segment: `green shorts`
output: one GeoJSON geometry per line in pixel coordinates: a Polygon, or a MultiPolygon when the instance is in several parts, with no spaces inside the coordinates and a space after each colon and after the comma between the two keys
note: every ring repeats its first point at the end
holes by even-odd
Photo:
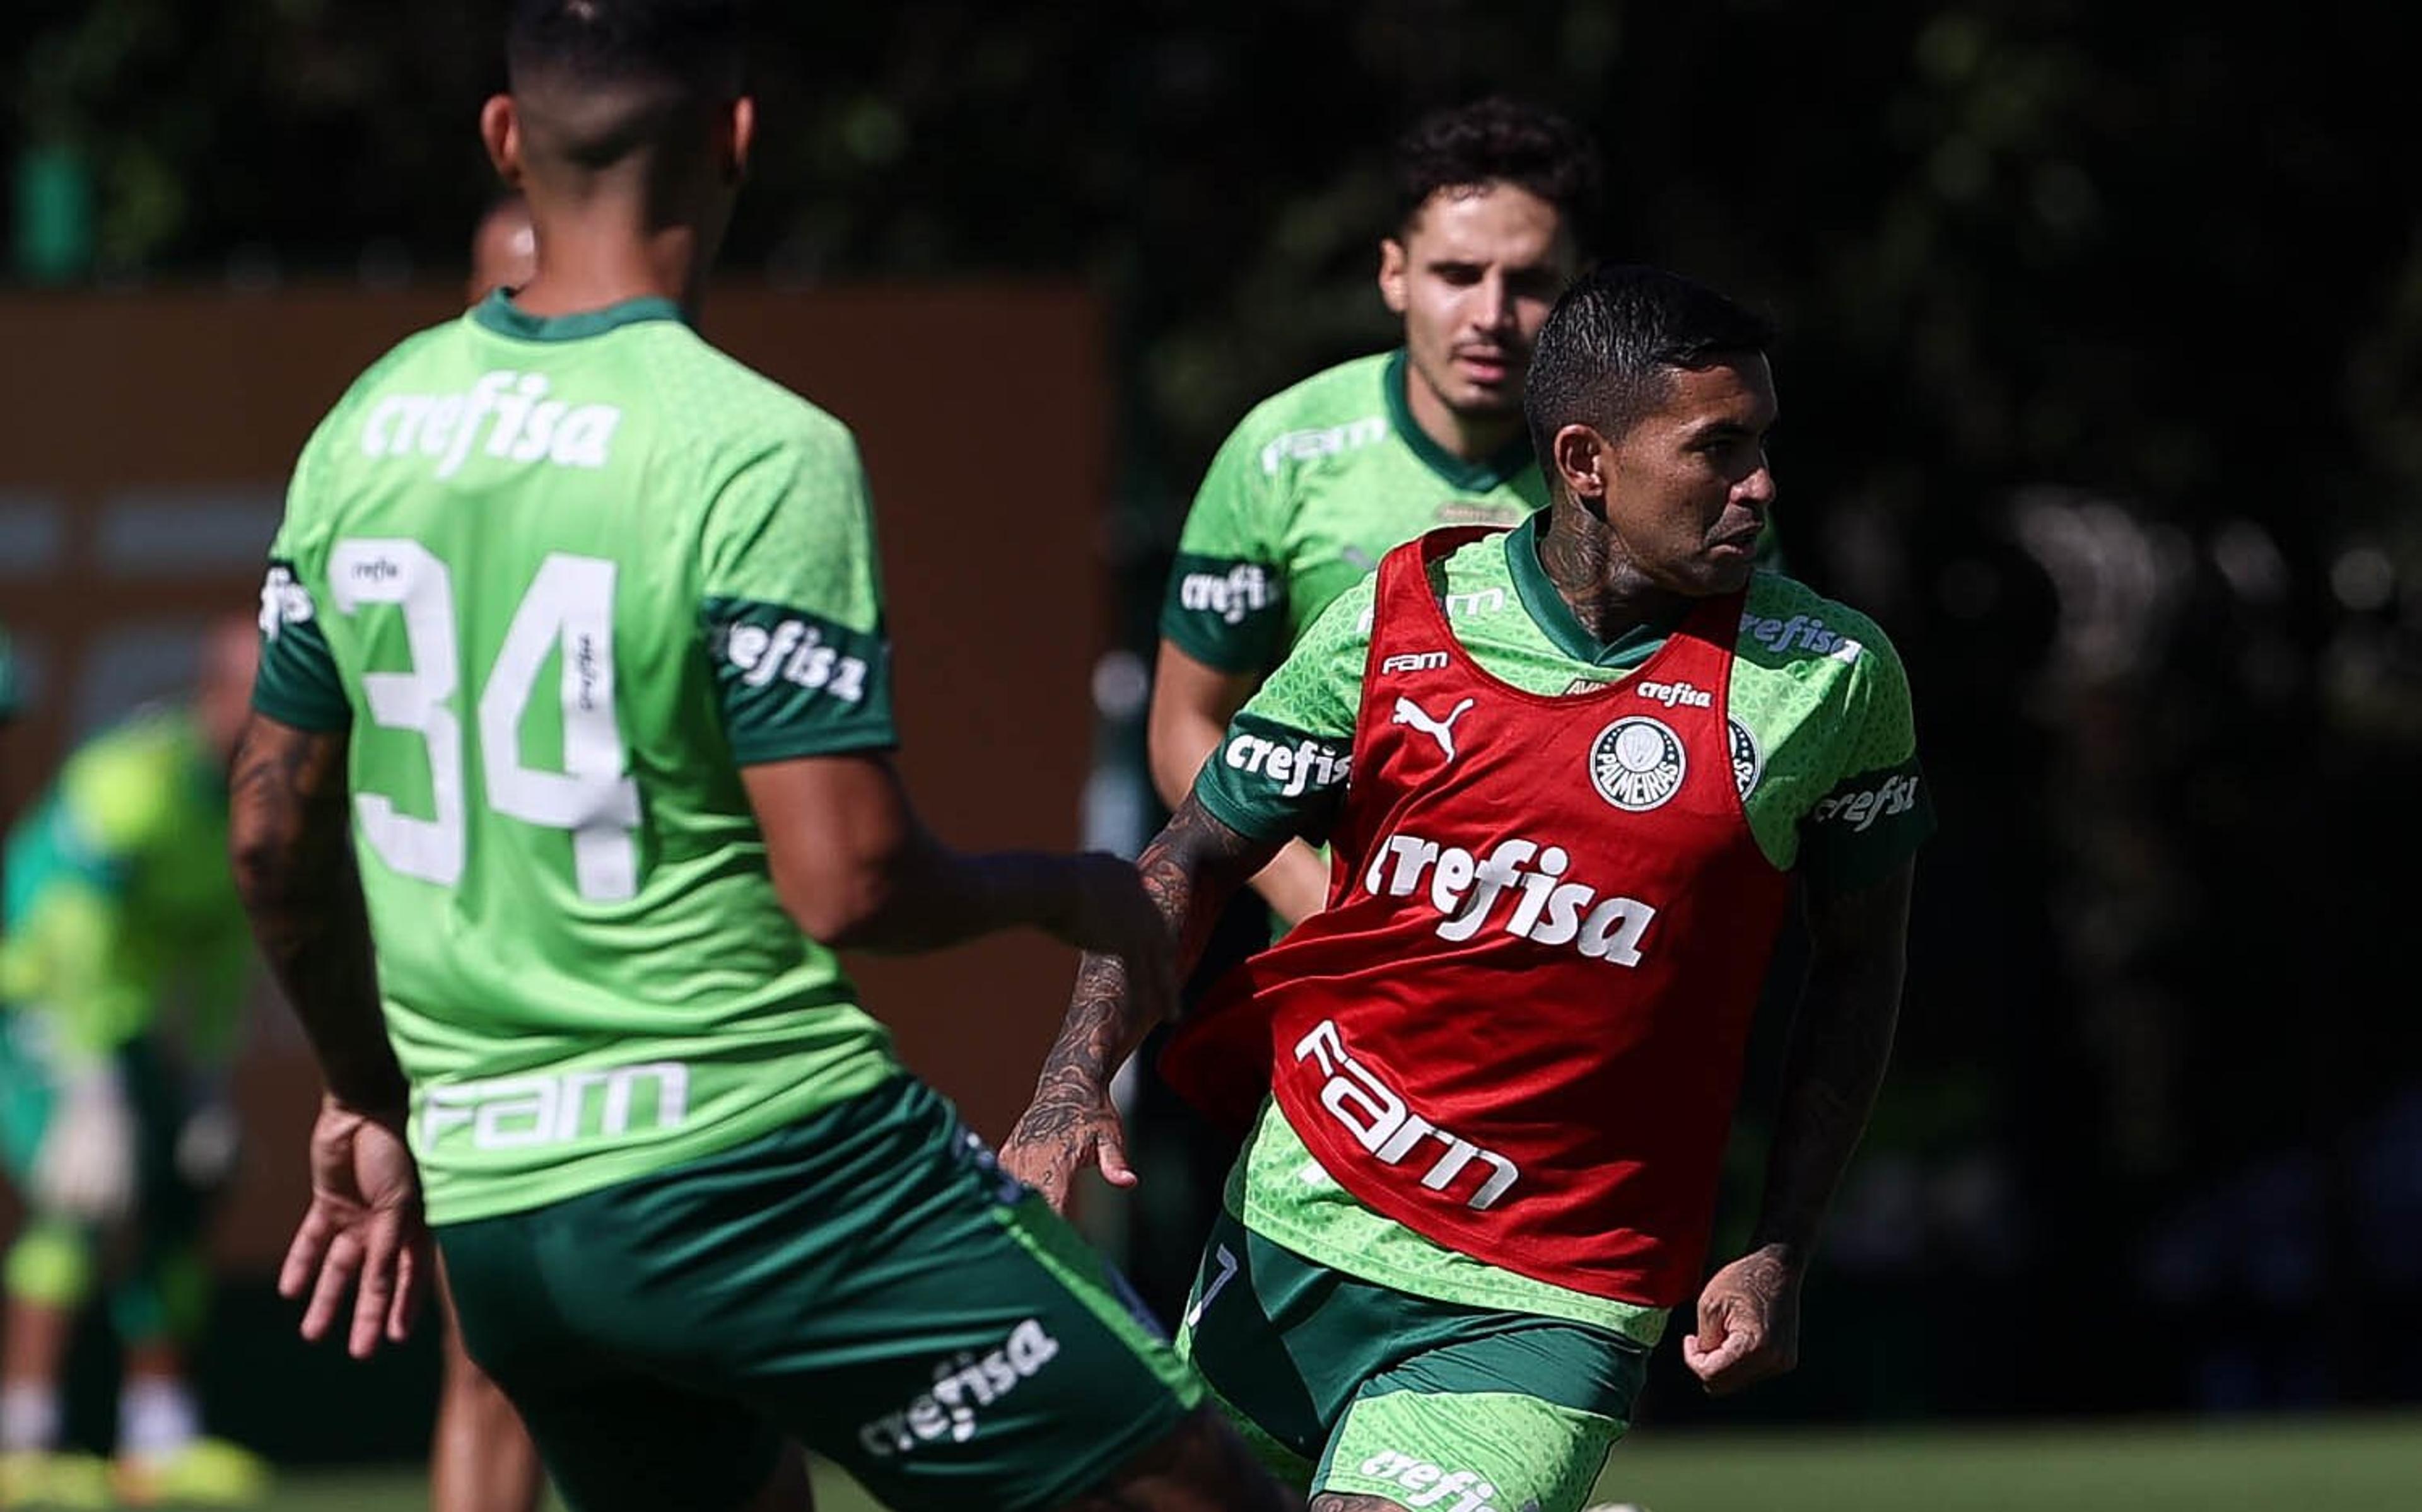
{"type": "Polygon", "coordinates": [[[438,1234],[467,1348],[520,1409],[561,1492],[576,1512],[737,1506],[763,1486],[786,1436],[844,1467],[888,1505],[906,1511],[1055,1507],[1101,1484],[1199,1406],[1203,1391],[1119,1280],[1040,1199],[1008,1177],[937,1093],[905,1076],[735,1148],[537,1209],[446,1226],[438,1234]]]}
{"type": "Polygon", "coordinates": [[[1628,1419],[1647,1364],[1643,1346],[1603,1328],[1529,1314],[1465,1306],[1425,1299],[1339,1272],[1276,1244],[1224,1212],[1213,1229],[1178,1344],[1271,1468],[1309,1491],[1368,1495],[1435,1512],[1574,1512],[1581,1506],[1628,1419]]]}

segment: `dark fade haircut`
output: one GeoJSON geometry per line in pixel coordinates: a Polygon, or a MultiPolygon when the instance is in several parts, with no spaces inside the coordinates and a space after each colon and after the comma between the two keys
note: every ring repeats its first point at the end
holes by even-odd
{"type": "Polygon", "coordinates": [[[747,0],[512,0],[506,33],[506,58],[513,92],[544,91],[577,97],[611,96],[620,109],[582,112],[582,125],[560,147],[574,161],[590,167],[606,166],[662,136],[677,116],[692,114],[697,106],[735,99],[743,90],[748,19],[747,0]]]}
{"type": "Polygon", "coordinates": [[[1522,406],[1535,452],[1546,466],[1558,429],[1582,423],[1615,440],[1670,394],[1675,370],[1704,370],[1729,357],[1766,352],[1777,336],[1770,320],[1685,276],[1654,267],[1608,264],[1578,279],[1560,297],[1539,332],[1527,377],[1522,406]]]}
{"type": "Polygon", "coordinates": [[[1395,235],[1408,229],[1434,195],[1499,181],[1520,187],[1556,208],[1576,243],[1588,246],[1596,233],[1603,177],[1602,159],[1590,137],[1564,117],[1533,104],[1502,96],[1492,96],[1425,116],[1400,138],[1395,148],[1395,235]]]}

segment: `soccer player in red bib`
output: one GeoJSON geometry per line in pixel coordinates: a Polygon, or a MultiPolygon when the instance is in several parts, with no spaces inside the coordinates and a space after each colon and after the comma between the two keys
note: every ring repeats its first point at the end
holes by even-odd
{"type": "MultiPolygon", "coordinates": [[[[1674,1307],[1697,1303],[1684,1360],[1712,1391],[1729,1392],[1793,1365],[1801,1277],[1884,1070],[1897,1012],[1913,854],[1932,825],[1899,660],[1870,619],[1752,561],[1776,490],[1764,445],[1777,413],[1766,321],[1691,280],[1649,268],[1608,268],[1567,290],[1538,336],[1524,408],[1553,502],[1512,531],[1440,530],[1390,553],[1374,578],[1337,600],[1236,718],[1183,806],[1142,857],[1146,884],[1190,959],[1220,904],[1290,838],[1327,840],[1333,857],[1325,909],[1226,978],[1171,1040],[1160,1069],[1186,1097],[1249,1134],[1198,1277],[1180,1344],[1268,1460],[1313,1491],[1313,1512],[1574,1512],[1629,1420],[1645,1362],[1674,1307]],[[1753,1011],[1796,882],[1812,941],[1764,1191],[1749,1250],[1703,1281],[1719,1174],[1753,1011]]],[[[1108,1083],[1147,1031],[1114,959],[1087,957],[1062,1037],[1002,1160],[1056,1203],[1084,1165],[1131,1184],[1108,1083]]]]}

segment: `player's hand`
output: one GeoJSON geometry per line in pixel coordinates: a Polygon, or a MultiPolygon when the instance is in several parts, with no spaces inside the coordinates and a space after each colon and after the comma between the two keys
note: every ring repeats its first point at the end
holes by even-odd
{"type": "Polygon", "coordinates": [[[1059,932],[1065,941],[1090,952],[1117,957],[1124,963],[1130,1011],[1141,1023],[1158,1022],[1173,1015],[1178,994],[1177,972],[1169,922],[1144,889],[1134,863],[1106,852],[1089,852],[1074,857],[1074,908],[1059,932]]]}
{"type": "Polygon", "coordinates": [[[324,1097],[310,1140],[311,1202],[284,1259],[277,1286],[289,1301],[309,1296],[300,1333],[314,1343],[329,1334],[351,1287],[354,1292],[347,1348],[355,1359],[370,1356],[381,1343],[404,1341],[428,1286],[432,1264],[417,1172],[402,1131],[402,1113],[371,1115],[324,1097]]]}
{"type": "Polygon", "coordinates": [[[104,1227],[124,1221],[134,1209],[136,1159],[134,1120],[115,1067],[103,1066],[69,1073],[61,1088],[58,1108],[39,1146],[32,1176],[35,1199],[48,1211],[104,1227]]]}
{"type": "Polygon", "coordinates": [[[1773,1249],[1763,1249],[1730,1263],[1712,1276],[1697,1301],[1698,1331],[1683,1340],[1683,1360],[1711,1395],[1723,1395],[1793,1369],[1797,1363],[1800,1276],[1773,1249]]]}
{"type": "Polygon", "coordinates": [[[1002,1169],[1044,1196],[1054,1211],[1064,1213],[1077,1173],[1090,1163],[1112,1185],[1131,1189],[1139,1180],[1126,1161],[1122,1122],[1107,1088],[1093,1086],[1071,1074],[1043,1086],[998,1154],[1002,1169]]]}

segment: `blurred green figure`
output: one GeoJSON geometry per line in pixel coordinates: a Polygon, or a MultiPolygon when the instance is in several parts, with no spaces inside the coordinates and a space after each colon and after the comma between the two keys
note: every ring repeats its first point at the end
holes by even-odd
{"type": "Polygon", "coordinates": [[[197,692],[188,703],[146,707],[75,751],[8,839],[0,946],[0,1150],[28,1216],[5,1262],[6,1337],[0,1351],[0,1506],[222,1505],[248,1504],[266,1493],[267,1469],[246,1450],[204,1437],[183,1359],[203,1320],[209,1286],[201,1242],[212,1197],[232,1169],[236,1131],[224,1094],[252,957],[247,930],[226,864],[226,770],[248,697],[257,654],[248,619],[215,624],[202,640],[197,692]],[[115,1465],[61,1450],[63,1370],[79,1310],[104,1283],[126,1359],[115,1465]]]}

